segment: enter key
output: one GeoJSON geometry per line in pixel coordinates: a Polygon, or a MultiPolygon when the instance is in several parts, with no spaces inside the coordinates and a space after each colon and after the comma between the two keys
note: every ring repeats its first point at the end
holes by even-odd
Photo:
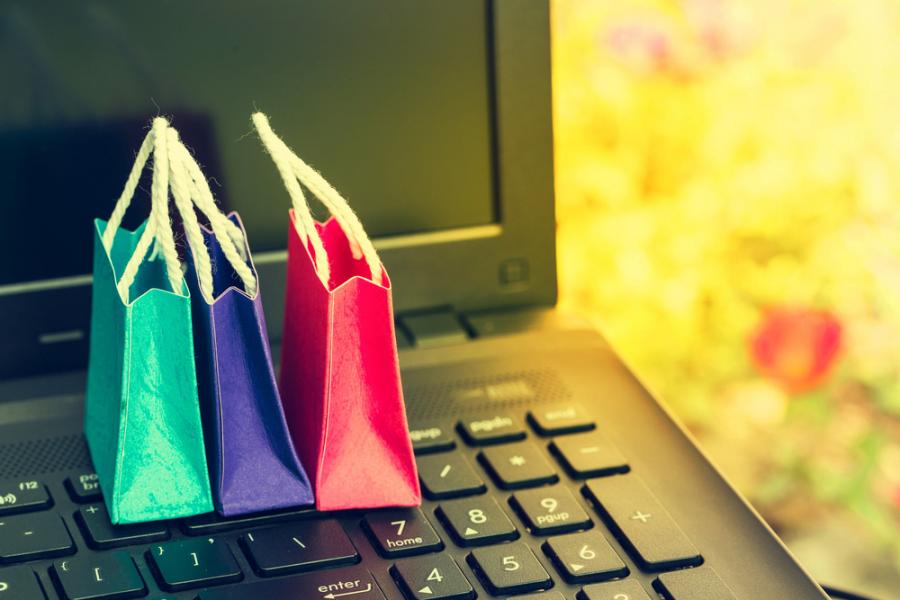
{"type": "Polygon", "coordinates": [[[307,575],[291,577],[202,592],[199,596],[199,600],[245,600],[249,598],[276,598],[280,600],[386,600],[370,572],[363,568],[345,568],[307,575]]]}

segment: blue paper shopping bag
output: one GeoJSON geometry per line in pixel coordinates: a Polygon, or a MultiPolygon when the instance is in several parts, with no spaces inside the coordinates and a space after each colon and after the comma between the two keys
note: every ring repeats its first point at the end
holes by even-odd
{"type": "MultiPolygon", "coordinates": [[[[226,259],[220,241],[205,227],[203,231],[213,267],[213,293],[210,299],[205,298],[200,288],[193,251],[189,255],[190,268],[187,279],[191,289],[201,405],[208,442],[208,456],[216,510],[226,516],[311,504],[314,500],[310,483],[296,453],[289,434],[273,369],[260,292],[248,293],[226,259]]],[[[235,213],[229,218],[243,229],[235,213]]]]}
{"type": "Polygon", "coordinates": [[[168,158],[165,143],[167,122],[157,118],[140,149],[135,165],[109,222],[95,221],[90,358],[86,403],[85,434],[112,522],[121,524],[182,517],[212,511],[212,506],[196,382],[190,300],[175,247],[168,211],[168,158]],[[119,227],[151,150],[154,157],[151,212],[147,221],[133,233],[119,227]]]}

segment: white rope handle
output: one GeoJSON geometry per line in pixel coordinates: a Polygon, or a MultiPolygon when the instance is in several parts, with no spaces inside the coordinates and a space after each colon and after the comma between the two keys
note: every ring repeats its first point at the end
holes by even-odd
{"type": "Polygon", "coordinates": [[[247,257],[243,232],[218,208],[206,178],[174,128],[170,127],[167,132],[171,170],[172,189],[178,210],[182,217],[189,245],[195,258],[201,292],[209,303],[213,302],[214,288],[211,261],[194,208],[199,210],[206,216],[227,260],[243,282],[245,291],[254,297],[257,290],[257,281],[252,269],[246,263],[247,257]]]}
{"type": "Polygon", "coordinates": [[[354,258],[364,257],[374,283],[381,285],[383,278],[381,263],[374,246],[365,231],[358,217],[340,193],[317,172],[298,157],[272,130],[267,117],[261,111],[252,115],[252,119],[265,148],[275,163],[291,198],[296,218],[295,226],[302,240],[311,242],[314,250],[317,270],[326,287],[330,279],[330,269],[325,251],[300,184],[305,185],[326,207],[335,218],[349,240],[354,258]]]}
{"type": "Polygon", "coordinates": [[[151,129],[143,141],[122,193],[108,221],[103,238],[103,242],[106,252],[111,252],[114,237],[120,226],[125,213],[131,202],[142,172],[152,150],[154,166],[151,188],[151,209],[147,224],[127,264],[117,285],[120,294],[126,303],[129,301],[129,290],[146,255],[151,243],[155,240],[163,255],[170,286],[175,293],[180,293],[182,288],[183,275],[171,227],[168,209],[169,165],[166,131],[169,125],[165,118],[158,117],[153,120],[151,129]]]}

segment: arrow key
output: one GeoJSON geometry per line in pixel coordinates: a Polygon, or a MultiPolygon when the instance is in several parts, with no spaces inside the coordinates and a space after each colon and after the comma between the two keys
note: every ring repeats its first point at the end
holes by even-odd
{"type": "Polygon", "coordinates": [[[557,569],[569,583],[581,583],[603,581],[626,576],[628,572],[627,567],[603,535],[595,530],[551,538],[543,546],[544,552],[551,557],[557,569]]]}
{"type": "Polygon", "coordinates": [[[391,571],[392,575],[408,597],[414,600],[469,600],[475,597],[475,592],[455,561],[448,554],[438,554],[401,561],[395,564],[391,571]]]}

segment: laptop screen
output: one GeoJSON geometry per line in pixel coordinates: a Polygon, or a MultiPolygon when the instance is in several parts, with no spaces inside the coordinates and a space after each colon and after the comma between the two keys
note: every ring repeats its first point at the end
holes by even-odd
{"type": "MultiPolygon", "coordinates": [[[[374,238],[496,222],[488,23],[484,0],[391,0],[388,11],[383,1],[267,1],[263,11],[258,2],[101,0],[88,3],[42,0],[0,5],[0,286],[88,274],[91,263],[93,218],[107,218],[118,197],[150,119],[157,114],[167,115],[202,165],[222,206],[240,211],[254,252],[285,248],[289,198],[250,125],[250,115],[256,108],[268,114],[278,134],[346,195],[374,238]]],[[[147,172],[125,226],[135,227],[148,213],[149,176],[147,172]]]]}

